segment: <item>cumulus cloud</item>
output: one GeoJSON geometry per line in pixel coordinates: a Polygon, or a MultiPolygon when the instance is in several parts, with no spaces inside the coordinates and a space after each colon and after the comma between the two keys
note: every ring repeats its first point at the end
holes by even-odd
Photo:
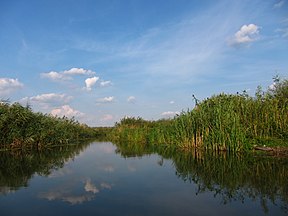
{"type": "Polygon", "coordinates": [[[96,74],[95,73],[95,72],[81,68],[71,68],[71,69],[63,71],[58,72],[54,71],[51,71],[46,73],[42,73],[41,76],[41,77],[51,79],[49,80],[56,81],[61,81],[72,80],[74,75],[84,75],[88,76],[96,74]]]}
{"type": "Polygon", "coordinates": [[[257,40],[257,37],[259,33],[259,26],[258,26],[254,24],[250,24],[248,25],[243,25],[240,29],[240,30],[236,32],[233,38],[229,41],[230,45],[237,45],[246,44],[254,41],[257,40]]]}
{"type": "Polygon", "coordinates": [[[24,86],[20,81],[19,83],[18,79],[6,78],[0,78],[0,96],[6,96],[18,89],[22,88],[24,86]]]}
{"type": "Polygon", "coordinates": [[[70,117],[68,118],[75,117],[80,117],[84,115],[85,114],[77,110],[75,110],[68,105],[64,105],[59,108],[56,108],[51,111],[51,114],[54,116],[62,117],[63,116],[70,117]]]}
{"type": "Polygon", "coordinates": [[[65,94],[49,93],[45,94],[43,94],[35,96],[28,98],[24,98],[30,101],[35,102],[42,104],[48,104],[53,105],[66,104],[72,100],[70,99],[74,98],[65,94]]]}
{"type": "Polygon", "coordinates": [[[129,103],[133,103],[137,100],[136,99],[134,96],[129,96],[127,99],[127,100],[129,103]]]}
{"type": "Polygon", "coordinates": [[[43,73],[41,75],[41,77],[51,79],[49,80],[56,81],[71,80],[72,78],[68,76],[65,76],[64,74],[53,71],[45,73],[43,73]]]}
{"type": "Polygon", "coordinates": [[[175,103],[175,101],[171,101],[168,103],[173,104],[175,103]]]}
{"type": "Polygon", "coordinates": [[[282,0],[280,1],[276,3],[275,3],[273,7],[276,8],[280,8],[285,4],[285,0],[282,0]]]}
{"type": "Polygon", "coordinates": [[[179,115],[181,113],[177,111],[173,112],[175,111],[166,111],[161,114],[161,115],[165,117],[172,117],[176,115],[179,115]]]}
{"type": "Polygon", "coordinates": [[[68,75],[92,75],[97,74],[91,70],[87,70],[82,68],[70,68],[72,69],[63,71],[63,74],[68,75]]]}
{"type": "Polygon", "coordinates": [[[88,91],[91,91],[93,86],[94,86],[99,79],[99,77],[93,76],[95,77],[87,78],[85,81],[85,85],[86,85],[85,89],[88,91]]]}
{"type": "Polygon", "coordinates": [[[114,101],[114,97],[112,96],[108,96],[110,97],[106,97],[97,99],[97,102],[100,103],[110,103],[114,101]]]}

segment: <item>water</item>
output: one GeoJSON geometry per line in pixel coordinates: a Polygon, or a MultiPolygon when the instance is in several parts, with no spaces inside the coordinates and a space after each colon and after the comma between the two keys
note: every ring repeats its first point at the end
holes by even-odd
{"type": "Polygon", "coordinates": [[[94,143],[57,148],[53,150],[37,152],[16,152],[12,153],[0,152],[0,216],[11,215],[254,215],[287,215],[288,191],[288,163],[287,158],[264,157],[255,155],[235,156],[225,154],[219,155],[200,152],[183,153],[165,149],[159,150],[142,148],[137,145],[115,145],[109,142],[92,142],[94,143]]]}

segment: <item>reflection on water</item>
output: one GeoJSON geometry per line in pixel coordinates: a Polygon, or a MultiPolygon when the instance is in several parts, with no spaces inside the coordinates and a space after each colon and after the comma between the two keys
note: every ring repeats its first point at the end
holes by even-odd
{"type": "Polygon", "coordinates": [[[0,205],[1,215],[37,214],[46,215],[62,215],[66,213],[70,215],[96,214],[103,215],[189,215],[193,214],[210,215],[220,214],[237,215],[286,215],[288,211],[288,159],[263,156],[258,154],[245,154],[233,155],[225,153],[217,153],[196,151],[186,152],[181,152],[163,147],[150,149],[140,145],[126,144],[96,143],[66,146],[38,152],[0,152],[0,205]]]}

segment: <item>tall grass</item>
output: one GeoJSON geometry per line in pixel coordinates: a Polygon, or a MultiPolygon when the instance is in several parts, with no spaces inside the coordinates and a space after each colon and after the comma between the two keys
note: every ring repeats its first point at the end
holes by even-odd
{"type": "Polygon", "coordinates": [[[274,80],[274,85],[265,92],[259,86],[254,97],[249,96],[246,92],[234,94],[218,94],[197,103],[193,110],[184,111],[173,119],[168,120],[150,121],[146,121],[141,118],[126,118],[117,123],[111,135],[112,139],[116,140],[131,142],[137,142],[143,145],[166,145],[181,148],[198,148],[211,149],[217,151],[227,150],[228,151],[245,151],[251,149],[253,145],[268,144],[277,141],[282,144],[288,139],[288,80],[280,80],[277,76],[274,80]]]}
{"type": "Polygon", "coordinates": [[[0,148],[33,148],[31,147],[40,148],[46,146],[53,145],[66,144],[84,138],[95,137],[95,130],[72,119],[65,117],[60,118],[45,114],[39,113],[34,113],[29,106],[24,107],[18,103],[10,104],[8,102],[2,101],[0,104],[0,148]]]}

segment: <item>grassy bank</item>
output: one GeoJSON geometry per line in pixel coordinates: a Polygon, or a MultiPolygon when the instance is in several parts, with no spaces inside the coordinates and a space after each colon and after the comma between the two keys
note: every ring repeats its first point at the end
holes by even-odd
{"type": "Polygon", "coordinates": [[[140,145],[165,145],[180,148],[197,148],[218,150],[238,151],[249,150],[255,145],[284,145],[288,146],[287,142],[288,138],[288,79],[281,80],[275,76],[273,87],[264,92],[259,86],[254,97],[249,96],[246,92],[234,94],[223,94],[215,95],[200,102],[196,101],[196,107],[192,110],[184,111],[173,119],[168,120],[150,121],[146,121],[141,118],[125,118],[115,125],[115,127],[111,134],[112,140],[124,142],[136,142],[140,145]]]}
{"type": "Polygon", "coordinates": [[[3,101],[0,104],[0,148],[3,149],[32,148],[41,148],[46,146],[67,144],[82,139],[97,137],[97,130],[91,128],[86,125],[81,124],[73,119],[69,119],[65,117],[62,118],[54,117],[50,115],[39,113],[34,113],[29,106],[24,107],[18,103],[11,104],[3,101]]]}

